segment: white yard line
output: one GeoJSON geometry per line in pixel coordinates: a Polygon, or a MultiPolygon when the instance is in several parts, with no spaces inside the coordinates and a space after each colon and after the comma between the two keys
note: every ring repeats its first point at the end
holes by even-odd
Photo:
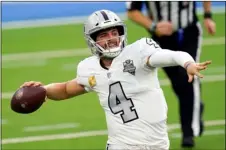
{"type": "Polygon", "coordinates": [[[28,52],[24,53],[8,54],[3,54],[2,57],[3,65],[6,62],[12,61],[16,61],[31,60],[29,61],[35,60],[57,58],[69,57],[78,56],[86,56],[92,53],[86,48],[82,49],[72,49],[56,50],[50,51],[52,50],[47,50],[39,52],[28,52]]]}
{"type": "MultiPolygon", "coordinates": [[[[213,120],[205,122],[205,126],[216,126],[225,125],[225,120],[213,120]]],[[[179,124],[172,124],[168,126],[168,131],[172,131],[176,129],[179,129],[181,125],[179,124]]]]}
{"type": "MultiPolygon", "coordinates": [[[[222,130],[217,129],[219,130],[216,129],[214,130],[208,130],[204,132],[203,136],[207,136],[220,135],[224,135],[225,134],[225,130],[221,129],[222,130]]],[[[175,138],[181,138],[181,133],[173,133],[168,135],[170,136],[168,137],[175,138]]]]}
{"type": "MultiPolygon", "coordinates": [[[[4,63],[12,61],[20,61],[29,60],[31,61],[43,59],[60,58],[66,57],[83,56],[87,56],[92,54],[88,48],[83,48],[81,49],[72,49],[56,50],[52,51],[48,50],[36,52],[17,53],[11,54],[3,54],[2,57],[3,67],[4,65],[4,63]]],[[[205,38],[203,41],[203,45],[220,45],[225,44],[225,37],[216,37],[214,38],[205,38]]],[[[214,49],[214,51],[216,50],[218,49],[214,49]]]]}
{"type": "Polygon", "coordinates": [[[1,119],[1,124],[3,125],[8,124],[8,120],[4,119],[1,119]]]}
{"type": "MultiPolygon", "coordinates": [[[[217,37],[215,38],[204,38],[203,40],[203,44],[202,42],[203,46],[216,45],[221,45],[225,44],[225,37],[217,37]]],[[[204,50],[206,49],[204,48],[203,48],[204,50]]]]}
{"type": "Polygon", "coordinates": [[[40,131],[38,132],[43,131],[56,130],[63,129],[76,128],[81,125],[78,123],[64,123],[62,124],[47,125],[39,126],[32,126],[24,127],[23,130],[25,132],[33,132],[40,131]]]}
{"type": "Polygon", "coordinates": [[[4,62],[2,66],[2,69],[8,69],[8,68],[12,69],[26,67],[35,67],[46,66],[47,64],[47,60],[45,59],[41,59],[37,60],[39,59],[35,59],[33,60],[26,60],[20,61],[22,60],[18,61],[12,61],[4,62]]]}
{"type": "MultiPolygon", "coordinates": [[[[225,74],[220,74],[222,75],[205,75],[203,79],[201,79],[201,82],[205,82],[203,83],[209,82],[207,83],[211,82],[224,81],[225,81],[225,74]]],[[[164,80],[160,80],[161,87],[162,86],[169,86],[170,84],[170,83],[169,79],[162,79],[164,80]]]]}
{"type": "Polygon", "coordinates": [[[225,73],[225,66],[221,66],[211,67],[211,65],[208,69],[203,71],[204,74],[209,73],[214,74],[218,74],[225,73]]]}
{"type": "MultiPolygon", "coordinates": [[[[8,144],[21,143],[32,142],[43,141],[65,139],[72,139],[86,137],[99,136],[103,135],[107,135],[107,130],[98,130],[96,131],[90,131],[82,132],[72,133],[56,134],[46,135],[36,136],[20,137],[14,138],[10,138],[2,139],[2,144],[8,144]]],[[[220,121],[222,124],[219,125],[225,125],[225,120],[211,120],[213,121],[209,121],[205,122],[206,126],[218,126],[220,121]],[[208,123],[211,122],[210,124],[208,123]]],[[[207,132],[209,131],[207,130],[204,135],[213,135],[207,132]]],[[[223,134],[222,130],[220,133],[218,129],[218,135],[223,134]]],[[[176,138],[177,138],[178,135],[172,135],[176,138]]],[[[172,124],[175,126],[180,126],[178,125],[172,124]]],[[[212,133],[214,132],[212,131],[211,131],[212,133]]],[[[169,127],[171,126],[170,124],[169,127]]],[[[216,136],[216,133],[215,134],[216,136]]]]}
{"type": "MultiPolygon", "coordinates": [[[[202,79],[200,80],[205,83],[206,82],[214,82],[221,81],[225,81],[225,74],[222,74],[218,75],[207,75],[202,79]]],[[[15,92],[3,92],[1,96],[3,100],[4,99],[7,100],[11,98],[14,93],[15,92]]],[[[168,86],[170,85],[170,81],[167,79],[164,79],[160,80],[161,87],[162,86],[168,86]]]]}

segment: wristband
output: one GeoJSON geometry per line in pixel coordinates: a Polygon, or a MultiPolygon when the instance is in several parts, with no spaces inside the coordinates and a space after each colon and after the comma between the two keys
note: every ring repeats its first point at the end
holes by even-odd
{"type": "Polygon", "coordinates": [[[205,12],[204,15],[204,19],[212,19],[212,13],[210,12],[205,12]]]}
{"type": "Polygon", "coordinates": [[[156,29],[156,23],[152,22],[150,29],[151,34],[155,34],[154,33],[156,29]]]}
{"type": "Polygon", "coordinates": [[[193,63],[195,63],[191,61],[189,62],[187,64],[186,63],[184,67],[187,71],[188,66],[193,63]]]}

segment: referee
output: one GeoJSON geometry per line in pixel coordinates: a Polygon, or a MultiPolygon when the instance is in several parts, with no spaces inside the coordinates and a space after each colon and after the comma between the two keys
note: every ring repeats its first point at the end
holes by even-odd
{"type": "MultiPolygon", "coordinates": [[[[127,10],[127,14],[129,18],[136,23],[144,27],[151,34],[153,39],[164,49],[178,50],[188,52],[198,63],[199,61],[201,49],[202,31],[196,12],[196,3],[191,1],[170,1],[166,2],[162,1],[132,1],[130,2],[126,2],[127,10]],[[142,6],[146,6],[147,10],[147,16],[142,13],[142,6]]],[[[183,135],[181,146],[184,147],[194,147],[194,136],[201,136],[203,129],[202,115],[204,107],[201,98],[200,82],[196,77],[191,84],[188,82],[188,78],[186,72],[183,68],[179,66],[173,67],[167,67],[163,68],[163,69],[171,81],[173,89],[177,96],[179,100],[180,110],[180,118],[183,135]]],[[[203,1],[204,13],[204,25],[207,30],[209,34],[213,35],[215,32],[215,24],[212,19],[211,8],[211,2],[203,1]]]]}

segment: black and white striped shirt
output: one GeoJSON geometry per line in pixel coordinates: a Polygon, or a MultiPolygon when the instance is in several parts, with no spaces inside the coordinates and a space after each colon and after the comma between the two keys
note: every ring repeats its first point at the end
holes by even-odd
{"type": "Polygon", "coordinates": [[[126,2],[127,8],[128,11],[135,10],[140,10],[141,12],[143,4],[146,6],[148,15],[154,22],[163,21],[171,21],[173,25],[174,30],[179,30],[177,29],[185,28],[190,25],[193,24],[195,24],[198,20],[196,14],[196,5],[194,1],[142,1],[133,1],[129,2],[126,2]]]}

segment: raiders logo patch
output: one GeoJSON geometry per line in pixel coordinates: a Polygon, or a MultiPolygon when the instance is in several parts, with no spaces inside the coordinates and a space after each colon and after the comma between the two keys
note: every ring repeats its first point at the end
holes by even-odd
{"type": "Polygon", "coordinates": [[[128,61],[127,59],[124,63],[123,61],[123,68],[124,66],[123,72],[127,72],[133,75],[135,75],[136,67],[134,65],[133,60],[128,59],[128,61]]]}

